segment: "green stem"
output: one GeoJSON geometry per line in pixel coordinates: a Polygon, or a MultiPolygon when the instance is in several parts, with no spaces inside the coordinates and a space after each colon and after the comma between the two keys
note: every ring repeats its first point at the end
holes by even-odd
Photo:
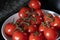
{"type": "Polygon", "coordinates": [[[22,32],[24,32],[24,29],[18,25],[16,23],[16,29],[18,29],[22,32]]]}
{"type": "Polygon", "coordinates": [[[48,21],[46,21],[47,27],[50,28],[50,25],[48,21]]]}
{"type": "Polygon", "coordinates": [[[34,18],[31,19],[35,22],[36,22],[36,19],[34,18]]]}
{"type": "Polygon", "coordinates": [[[34,32],[34,35],[38,35],[39,34],[36,30],[36,32],[34,32]]]}
{"type": "Polygon", "coordinates": [[[44,22],[40,23],[44,26],[46,26],[46,24],[44,22]]]}

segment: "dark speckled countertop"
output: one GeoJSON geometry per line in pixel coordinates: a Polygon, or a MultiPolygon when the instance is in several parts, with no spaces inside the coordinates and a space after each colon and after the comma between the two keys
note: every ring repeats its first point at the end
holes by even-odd
{"type": "Polygon", "coordinates": [[[25,3],[29,1],[30,0],[9,0],[5,1],[3,4],[2,2],[2,6],[0,6],[1,7],[0,10],[0,23],[4,17],[5,20],[6,17],[11,15],[18,11],[22,6],[24,6],[25,3]]]}

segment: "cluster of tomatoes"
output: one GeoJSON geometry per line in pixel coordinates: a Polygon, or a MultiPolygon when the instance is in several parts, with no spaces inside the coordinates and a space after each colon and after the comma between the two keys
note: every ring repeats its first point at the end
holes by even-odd
{"type": "Polygon", "coordinates": [[[7,23],[5,27],[5,30],[4,30],[6,34],[7,35],[11,37],[12,39],[13,40],[56,40],[57,39],[59,35],[58,31],[60,28],[60,18],[57,16],[52,16],[54,15],[47,13],[45,15],[41,9],[40,10],[41,4],[38,0],[30,0],[30,2],[28,4],[29,7],[25,7],[21,8],[19,12],[18,11],[18,16],[21,18],[17,19],[16,23],[12,24],[14,23],[7,23]]]}

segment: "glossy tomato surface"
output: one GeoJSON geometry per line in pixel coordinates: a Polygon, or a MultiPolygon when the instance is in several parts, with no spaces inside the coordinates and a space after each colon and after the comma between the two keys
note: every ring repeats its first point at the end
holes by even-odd
{"type": "Polygon", "coordinates": [[[41,34],[37,34],[31,33],[30,37],[29,35],[29,40],[45,40],[43,35],[41,34]]]}
{"type": "Polygon", "coordinates": [[[47,40],[56,40],[58,36],[58,33],[52,29],[50,28],[46,28],[44,31],[44,36],[45,36],[47,40]]]}
{"type": "Polygon", "coordinates": [[[5,27],[4,31],[7,35],[12,36],[12,35],[16,29],[16,25],[15,25],[11,23],[7,23],[5,27]]]}
{"type": "Polygon", "coordinates": [[[28,31],[28,32],[32,33],[36,31],[37,31],[37,26],[35,25],[30,25],[28,31]]]}
{"type": "Polygon", "coordinates": [[[41,5],[42,4],[38,1],[32,0],[30,0],[29,4],[28,2],[29,7],[35,9],[39,9],[41,5]]]}
{"type": "Polygon", "coordinates": [[[30,8],[24,7],[23,8],[22,7],[18,13],[19,17],[21,18],[28,17],[29,9],[30,8]]]}
{"type": "Polygon", "coordinates": [[[51,24],[51,26],[56,28],[59,29],[60,29],[60,19],[57,15],[56,17],[55,15],[54,20],[51,24]]]}
{"type": "Polygon", "coordinates": [[[18,30],[19,31],[15,31],[12,37],[12,40],[28,40],[27,35],[28,34],[23,33],[18,30]]]}

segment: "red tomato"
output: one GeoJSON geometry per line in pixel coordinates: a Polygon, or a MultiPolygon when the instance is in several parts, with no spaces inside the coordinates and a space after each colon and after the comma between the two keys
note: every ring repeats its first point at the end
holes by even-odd
{"type": "Polygon", "coordinates": [[[30,25],[30,24],[26,22],[26,23],[23,24],[23,27],[25,31],[27,31],[30,25]]]}
{"type": "Polygon", "coordinates": [[[43,32],[46,27],[47,27],[45,23],[43,21],[42,23],[39,27],[39,32],[43,32]]]}
{"type": "Polygon", "coordinates": [[[35,11],[40,17],[43,17],[43,14],[42,10],[39,9],[35,11]]]}
{"type": "Polygon", "coordinates": [[[37,30],[37,26],[35,25],[30,25],[28,29],[28,33],[29,31],[31,33],[36,31],[37,30]]]}
{"type": "Polygon", "coordinates": [[[48,20],[49,23],[53,21],[54,19],[52,15],[50,14],[45,14],[44,17],[44,21],[47,22],[48,20]]]}
{"type": "Polygon", "coordinates": [[[35,18],[37,16],[41,17],[34,11],[31,16],[35,18]]]}
{"type": "Polygon", "coordinates": [[[16,22],[16,23],[20,23],[22,20],[21,19],[17,19],[16,22]]]}
{"type": "Polygon", "coordinates": [[[35,12],[35,9],[31,14],[32,17],[40,16],[35,12]]]}
{"type": "Polygon", "coordinates": [[[16,30],[16,25],[9,23],[7,23],[4,30],[5,32],[8,36],[12,36],[13,32],[16,30]]]}
{"type": "Polygon", "coordinates": [[[42,21],[43,23],[43,18],[38,16],[34,17],[36,18],[36,24],[41,24],[42,21]]]}
{"type": "Polygon", "coordinates": [[[21,21],[22,22],[24,21],[21,19],[17,19],[16,22],[17,25],[21,25],[21,21]]]}
{"type": "Polygon", "coordinates": [[[44,31],[44,36],[45,36],[47,40],[56,40],[58,36],[58,35],[57,31],[54,30],[50,28],[46,28],[44,31]]]}
{"type": "Polygon", "coordinates": [[[29,8],[25,7],[23,9],[22,7],[18,13],[19,17],[22,18],[28,17],[29,12],[29,8]]]}
{"type": "Polygon", "coordinates": [[[38,1],[30,0],[29,4],[28,4],[30,8],[37,9],[39,9],[41,5],[42,4],[38,1]]]}
{"type": "Polygon", "coordinates": [[[40,33],[34,34],[36,33],[31,33],[30,37],[29,35],[29,40],[45,40],[43,35],[41,33],[39,34],[40,33]]]}
{"type": "Polygon", "coordinates": [[[12,40],[28,40],[27,35],[26,33],[21,32],[17,30],[18,31],[15,31],[12,37],[12,40]]]}
{"type": "Polygon", "coordinates": [[[32,17],[32,19],[30,21],[31,24],[40,24],[43,20],[43,18],[38,16],[34,17],[32,17]]]}
{"type": "Polygon", "coordinates": [[[55,16],[54,19],[54,21],[50,23],[52,27],[54,27],[58,29],[60,29],[60,18],[57,16],[55,16]]]}

